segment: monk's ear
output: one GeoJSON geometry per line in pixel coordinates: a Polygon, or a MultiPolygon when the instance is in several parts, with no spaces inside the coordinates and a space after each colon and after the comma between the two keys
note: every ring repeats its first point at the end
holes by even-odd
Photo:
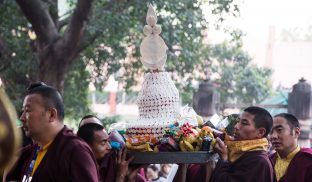
{"type": "Polygon", "coordinates": [[[299,127],[295,127],[294,130],[295,136],[298,137],[300,136],[300,128],[299,127]]]}
{"type": "Polygon", "coordinates": [[[57,112],[56,108],[49,108],[49,120],[50,122],[55,121],[56,118],[57,120],[57,112]]]}
{"type": "Polygon", "coordinates": [[[261,127],[262,128],[258,128],[257,138],[263,138],[264,137],[266,133],[266,129],[261,127]]]}

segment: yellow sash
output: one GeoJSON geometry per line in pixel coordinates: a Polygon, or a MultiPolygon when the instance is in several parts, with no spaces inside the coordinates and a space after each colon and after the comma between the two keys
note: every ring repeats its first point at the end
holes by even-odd
{"type": "Polygon", "coordinates": [[[252,140],[234,141],[225,141],[226,146],[227,144],[228,150],[228,159],[230,162],[234,162],[242,156],[245,152],[254,151],[261,151],[259,150],[267,151],[268,149],[268,141],[266,138],[262,138],[260,139],[252,140]]]}

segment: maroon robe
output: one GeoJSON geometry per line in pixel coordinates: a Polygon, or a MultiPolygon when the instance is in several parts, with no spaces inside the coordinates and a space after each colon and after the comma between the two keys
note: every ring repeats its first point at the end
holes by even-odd
{"type": "MultiPolygon", "coordinates": [[[[65,126],[57,135],[54,140],[49,147],[47,152],[40,163],[33,176],[32,182],[75,182],[79,181],[88,182],[95,182],[99,181],[99,178],[97,168],[96,161],[92,152],[88,145],[84,142],[78,137],[73,134],[71,130],[70,130],[65,126]]],[[[24,175],[28,169],[31,159],[32,160],[36,145],[28,145],[22,149],[22,152],[20,157],[15,165],[6,177],[5,181],[21,181],[24,175]]]]}
{"type": "MultiPolygon", "coordinates": [[[[293,158],[289,164],[289,165],[285,174],[279,181],[280,182],[311,182],[312,180],[312,149],[308,148],[301,148],[301,149],[293,158]]],[[[275,153],[270,156],[272,160],[274,167],[277,159],[277,154],[275,153]]]]}
{"type": "Polygon", "coordinates": [[[190,164],[188,167],[186,177],[186,181],[189,182],[187,181],[194,182],[201,182],[205,180],[205,176],[206,170],[205,172],[205,167],[204,165],[194,164],[190,164]]]}
{"type": "Polygon", "coordinates": [[[238,159],[235,162],[231,163],[220,160],[218,162],[210,180],[210,182],[272,182],[276,181],[273,167],[269,158],[265,151],[251,151],[244,154],[238,159]]]}
{"type": "Polygon", "coordinates": [[[102,182],[114,182],[116,179],[116,156],[117,158],[116,153],[115,151],[111,151],[111,152],[107,154],[100,160],[98,160],[99,169],[99,173],[101,181],[102,182]]]}

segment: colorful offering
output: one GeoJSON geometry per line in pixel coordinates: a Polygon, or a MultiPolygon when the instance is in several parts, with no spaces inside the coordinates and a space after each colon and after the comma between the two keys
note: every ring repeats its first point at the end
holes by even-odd
{"type": "Polygon", "coordinates": [[[138,96],[137,103],[139,110],[139,116],[137,120],[128,124],[126,130],[126,146],[128,150],[145,152],[149,151],[160,152],[171,152],[182,151],[186,152],[205,151],[212,151],[214,145],[216,141],[214,137],[218,137],[224,140],[226,136],[224,132],[219,131],[207,126],[200,128],[204,123],[203,118],[197,115],[193,109],[189,107],[180,108],[179,93],[168,72],[163,71],[167,57],[166,50],[168,49],[164,41],[159,35],[161,32],[161,27],[157,23],[157,16],[155,11],[151,5],[149,5],[146,20],[147,24],[143,31],[146,36],[140,45],[141,59],[142,64],[150,71],[145,74],[143,84],[138,96]]]}

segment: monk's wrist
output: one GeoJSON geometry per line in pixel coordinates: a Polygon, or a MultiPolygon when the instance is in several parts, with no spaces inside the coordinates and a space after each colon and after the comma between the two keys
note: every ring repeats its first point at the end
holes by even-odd
{"type": "Polygon", "coordinates": [[[127,175],[123,172],[117,172],[116,175],[118,178],[125,178],[126,176],[127,175]]]}
{"type": "Polygon", "coordinates": [[[118,175],[117,173],[116,177],[117,176],[116,182],[124,182],[126,177],[125,175],[118,175]]]}

